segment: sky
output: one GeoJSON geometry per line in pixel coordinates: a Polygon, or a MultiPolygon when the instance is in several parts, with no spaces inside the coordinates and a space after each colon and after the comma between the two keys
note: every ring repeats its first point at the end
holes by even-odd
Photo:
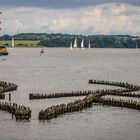
{"type": "Polygon", "coordinates": [[[0,25],[1,30],[0,35],[7,34],[13,35],[19,33],[29,33],[27,32],[34,33],[57,33],[80,34],[87,35],[108,34],[106,35],[115,34],[123,34],[136,35],[140,36],[140,0],[0,0],[0,11],[3,13],[0,16],[0,21],[2,22],[0,25]]]}

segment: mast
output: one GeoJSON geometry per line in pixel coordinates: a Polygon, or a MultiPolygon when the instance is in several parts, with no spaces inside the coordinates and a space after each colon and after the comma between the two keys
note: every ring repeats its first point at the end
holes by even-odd
{"type": "Polygon", "coordinates": [[[88,49],[89,48],[91,48],[90,41],[89,39],[88,49]]]}
{"type": "Polygon", "coordinates": [[[73,48],[77,48],[77,38],[75,38],[74,44],[73,48]]]}
{"type": "Polygon", "coordinates": [[[81,48],[84,49],[84,39],[82,39],[81,44],[81,48]]]}
{"type": "Polygon", "coordinates": [[[72,42],[70,40],[70,48],[72,51],[72,42]]]}
{"type": "Polygon", "coordinates": [[[14,38],[12,36],[12,47],[10,48],[14,48],[14,38]]]}

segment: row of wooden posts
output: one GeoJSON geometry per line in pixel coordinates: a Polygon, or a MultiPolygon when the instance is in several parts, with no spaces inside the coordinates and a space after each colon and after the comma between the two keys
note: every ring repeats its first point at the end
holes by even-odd
{"type": "Polygon", "coordinates": [[[0,81],[0,93],[9,92],[10,91],[17,90],[17,86],[18,87],[16,84],[4,82],[5,81],[0,81]]]}
{"type": "Polygon", "coordinates": [[[98,92],[102,92],[102,93],[110,95],[123,96],[136,97],[140,97],[140,94],[135,94],[131,92],[135,91],[139,91],[140,90],[140,86],[137,86],[132,84],[119,82],[114,82],[99,80],[94,80],[90,79],[89,82],[89,84],[100,84],[109,85],[121,87],[126,88],[124,89],[107,90],[96,90],[80,91],[76,91],[61,93],[53,93],[47,94],[31,93],[29,94],[29,98],[30,100],[37,99],[54,98],[66,97],[79,96],[85,96],[92,93],[93,94],[98,92]]]}
{"type": "Polygon", "coordinates": [[[107,105],[119,107],[126,107],[128,108],[140,110],[140,102],[136,101],[128,100],[128,101],[120,99],[121,100],[117,100],[113,98],[105,99],[100,97],[102,97],[102,94],[98,94],[98,93],[96,94],[90,94],[86,96],[83,100],[76,100],[73,102],[71,102],[67,104],[62,104],[49,107],[47,109],[43,110],[42,109],[39,113],[38,119],[41,120],[48,120],[54,118],[55,118],[60,115],[63,114],[71,112],[79,111],[84,109],[85,108],[90,107],[92,106],[92,102],[99,103],[101,103],[103,105],[107,105]]]}
{"type": "Polygon", "coordinates": [[[76,91],[61,93],[53,93],[47,94],[31,93],[29,94],[29,98],[30,100],[39,99],[54,98],[68,97],[79,96],[85,96],[89,94],[102,93],[102,96],[107,95],[123,96],[130,97],[134,97],[138,98],[140,97],[140,93],[133,93],[129,91],[133,91],[129,89],[113,89],[111,90],[107,89],[105,90],[94,90],[80,91],[76,91]]]}
{"type": "Polygon", "coordinates": [[[9,102],[0,102],[0,110],[6,111],[12,114],[12,118],[16,117],[14,118],[17,120],[29,120],[31,117],[31,109],[24,106],[16,105],[18,104],[14,103],[12,104],[11,102],[7,103],[9,102]]]}
{"type": "MultiPolygon", "coordinates": [[[[38,94],[30,93],[29,95],[29,99],[33,100],[34,99],[54,98],[64,97],[81,96],[85,96],[84,99],[82,99],[76,100],[67,104],[64,104],[56,105],[46,108],[48,109],[42,110],[40,111],[38,117],[39,120],[48,120],[54,118],[55,118],[61,114],[63,114],[71,112],[83,110],[85,108],[90,107],[92,106],[92,102],[104,104],[102,105],[108,105],[122,107],[126,107],[140,110],[140,102],[134,101],[126,101],[121,99],[119,100],[112,98],[107,99],[103,98],[103,96],[108,95],[123,96],[130,97],[134,97],[139,98],[140,96],[140,94],[136,93],[132,93],[135,91],[139,91],[140,89],[140,87],[132,84],[119,82],[115,82],[94,80],[90,79],[89,82],[91,84],[100,84],[116,86],[121,87],[123,88],[116,89],[96,90],[78,91],[74,91],[66,93],[56,93],[46,94],[42,94],[36,93],[38,94]]],[[[12,114],[12,117],[16,116],[15,117],[16,120],[27,120],[31,118],[31,109],[23,106],[20,106],[14,103],[13,104],[10,102],[8,103],[4,102],[0,102],[0,110],[3,110],[8,112],[12,114]]],[[[17,86],[15,84],[6,84],[6,82],[0,82],[0,87],[5,87],[2,89],[7,89],[2,91],[0,94],[1,98],[3,96],[3,92],[14,90],[18,89],[17,88],[17,86]],[[14,86],[11,89],[10,87],[14,86]]],[[[11,94],[9,94],[9,99],[11,98],[11,94]]]]}
{"type": "MultiPolygon", "coordinates": [[[[138,86],[126,83],[117,82],[101,81],[93,80],[89,80],[89,83],[92,84],[98,84],[111,85],[126,88],[124,89],[103,90],[98,90],[94,91],[90,90],[88,91],[84,91],[85,94],[83,95],[82,91],[68,93],[68,96],[74,96],[72,95],[79,94],[76,96],[80,96],[80,92],[82,96],[86,95],[86,97],[82,100],[76,100],[73,102],[66,104],[62,104],[49,107],[47,109],[39,111],[39,117],[38,115],[39,120],[48,120],[54,118],[55,118],[61,114],[65,114],[65,113],[77,111],[82,110],[85,108],[92,106],[92,102],[99,103],[104,104],[102,105],[107,105],[121,107],[125,107],[140,110],[140,102],[128,100],[128,101],[120,99],[121,100],[117,100],[113,98],[106,99],[101,97],[108,95],[126,96],[133,97],[140,97],[140,95],[135,93],[136,94],[130,93],[133,91],[139,91],[140,89],[140,87],[138,86]],[[76,93],[74,94],[72,93],[76,93]]],[[[40,94],[42,95],[36,94],[31,94],[32,99],[50,98],[67,97],[64,93],[58,93],[60,94],[55,93],[53,94],[46,95],[40,94]]]]}
{"type": "Polygon", "coordinates": [[[41,110],[39,113],[38,119],[41,120],[46,120],[46,119],[48,120],[54,118],[55,118],[61,114],[63,114],[71,112],[79,111],[85,109],[83,108],[91,107],[92,105],[92,100],[93,94],[91,94],[87,95],[83,100],[76,100],[73,102],[71,102],[67,104],[62,104],[49,107],[45,110],[41,110]]]}
{"type": "Polygon", "coordinates": [[[3,93],[7,92],[17,90],[17,87],[19,87],[15,84],[2,81],[0,81],[0,99],[5,99],[5,94],[3,93]]]}
{"type": "Polygon", "coordinates": [[[134,109],[140,110],[140,102],[139,101],[127,100],[119,99],[119,100],[112,98],[106,98],[108,99],[102,98],[95,98],[94,97],[93,102],[100,103],[104,105],[115,106],[120,107],[124,107],[134,109]]]}
{"type": "Polygon", "coordinates": [[[94,80],[90,79],[89,82],[89,84],[96,84],[109,85],[114,86],[121,87],[133,90],[134,91],[139,91],[140,90],[140,86],[135,85],[127,83],[126,81],[126,83],[122,82],[114,82],[110,81],[98,80],[94,80]]]}
{"type": "MultiPolygon", "coordinates": [[[[29,120],[31,117],[31,109],[27,107],[18,105],[15,103],[12,104],[11,102],[0,102],[0,110],[5,111],[6,111],[12,114],[12,118],[14,119],[15,118],[17,120],[29,120]]],[[[4,82],[5,81],[0,81],[0,99],[5,99],[5,94],[3,93],[7,92],[17,90],[17,86],[18,87],[16,84],[4,82]]],[[[9,93],[9,101],[11,101],[11,93],[9,93]]]]}
{"type": "Polygon", "coordinates": [[[92,90],[87,90],[89,91],[77,91],[67,92],[63,93],[65,92],[61,93],[54,93],[46,94],[32,93],[29,94],[29,98],[30,100],[37,99],[53,98],[67,97],[80,96],[85,96],[93,92],[92,90]]]}

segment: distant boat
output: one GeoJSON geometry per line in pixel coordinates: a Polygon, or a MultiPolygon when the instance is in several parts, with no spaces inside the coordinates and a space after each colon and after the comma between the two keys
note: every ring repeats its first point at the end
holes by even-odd
{"type": "Polygon", "coordinates": [[[88,48],[91,48],[91,45],[89,40],[88,48]]]}
{"type": "Polygon", "coordinates": [[[0,46],[0,56],[3,55],[8,55],[8,51],[7,51],[6,47],[2,46],[0,46]]]}
{"type": "Polygon", "coordinates": [[[72,46],[72,42],[70,40],[70,49],[72,50],[73,49],[72,46]]]}
{"type": "Polygon", "coordinates": [[[12,36],[12,44],[11,48],[14,48],[14,38],[12,36]]]}
{"type": "Polygon", "coordinates": [[[42,48],[40,52],[40,56],[43,52],[44,54],[44,49],[42,48]]]}
{"type": "Polygon", "coordinates": [[[73,48],[77,48],[77,39],[76,37],[74,43],[73,48]]]}
{"type": "Polygon", "coordinates": [[[84,49],[84,39],[82,39],[81,44],[81,49],[84,49]]]}

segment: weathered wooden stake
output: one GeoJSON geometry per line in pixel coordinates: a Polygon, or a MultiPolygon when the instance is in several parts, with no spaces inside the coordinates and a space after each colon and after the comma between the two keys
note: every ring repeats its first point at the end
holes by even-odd
{"type": "Polygon", "coordinates": [[[9,93],[9,101],[11,101],[11,93],[9,93]]]}

